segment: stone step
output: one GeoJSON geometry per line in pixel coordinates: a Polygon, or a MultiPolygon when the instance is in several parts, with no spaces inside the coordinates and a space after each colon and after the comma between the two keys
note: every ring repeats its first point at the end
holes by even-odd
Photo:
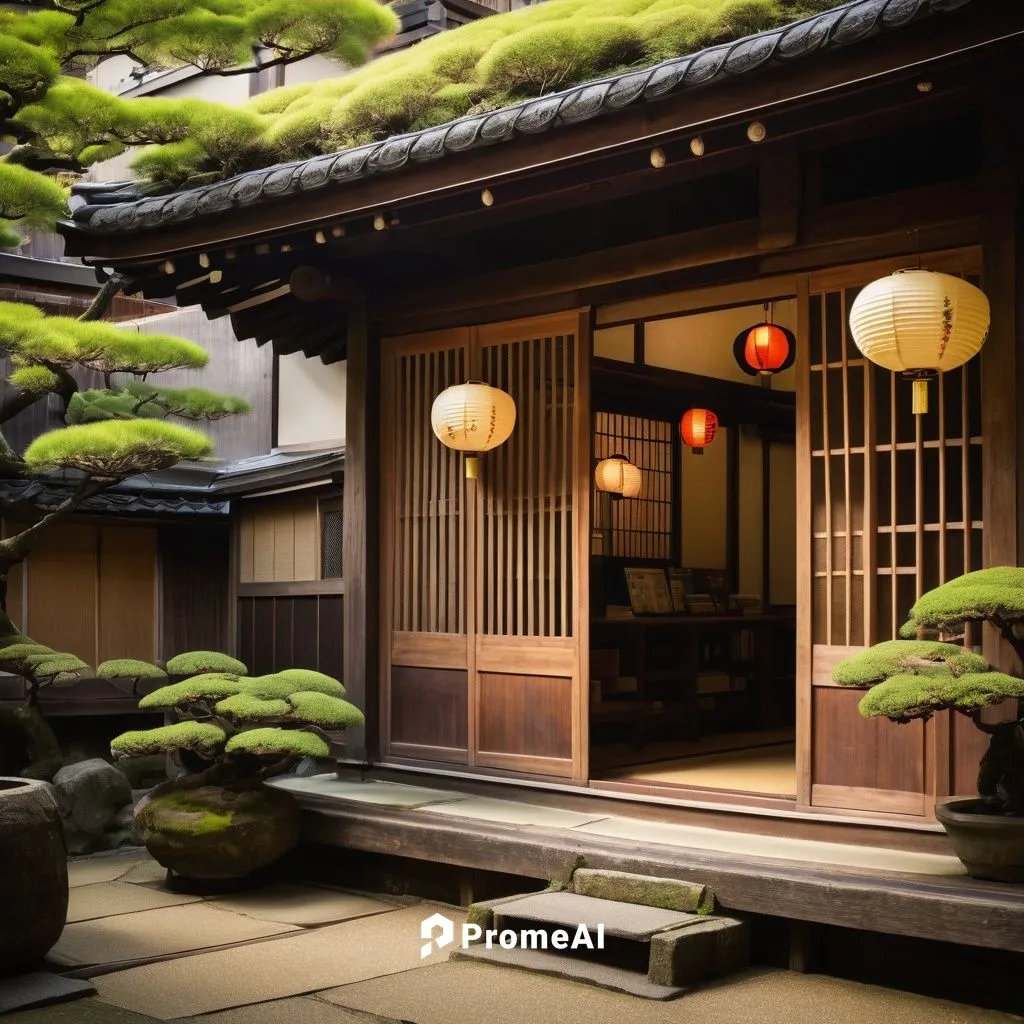
{"type": "Polygon", "coordinates": [[[700,915],[629,903],[622,903],[563,891],[559,892],[544,892],[495,902],[490,905],[493,911],[496,929],[507,926],[506,922],[513,920],[565,927],[572,932],[581,924],[586,925],[591,932],[595,932],[599,924],[604,926],[604,935],[639,942],[649,942],[654,935],[660,932],[698,923],[706,919],[700,915]]]}
{"type": "Polygon", "coordinates": [[[688,990],[682,987],[661,985],[651,982],[646,975],[623,968],[541,950],[486,948],[482,945],[473,945],[466,949],[453,952],[450,959],[465,959],[511,967],[551,976],[560,977],[643,998],[658,1000],[673,999],[688,990]]]}

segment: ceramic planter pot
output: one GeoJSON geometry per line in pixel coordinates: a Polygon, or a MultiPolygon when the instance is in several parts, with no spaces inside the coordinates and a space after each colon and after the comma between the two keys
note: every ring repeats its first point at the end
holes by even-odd
{"type": "Polygon", "coordinates": [[[1024,818],[985,813],[985,805],[979,799],[959,799],[936,806],[936,816],[951,838],[955,851],[972,877],[980,879],[1007,882],[1024,882],[1024,818]]]}
{"type": "Polygon", "coordinates": [[[0,973],[16,972],[42,959],[59,938],[65,923],[68,904],[68,877],[64,834],[57,802],[51,786],[45,782],[18,778],[0,777],[0,953],[0,973]]]}
{"type": "Polygon", "coordinates": [[[299,839],[299,814],[297,805],[289,794],[262,786],[237,790],[216,786],[188,788],[173,783],[160,787],[140,802],[136,809],[134,823],[151,855],[163,866],[181,877],[196,880],[239,879],[274,862],[295,846],[299,839]]]}

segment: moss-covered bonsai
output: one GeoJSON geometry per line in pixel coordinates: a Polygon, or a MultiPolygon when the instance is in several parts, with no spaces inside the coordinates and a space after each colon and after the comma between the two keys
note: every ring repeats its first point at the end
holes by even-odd
{"type": "MultiPolygon", "coordinates": [[[[883,642],[840,662],[833,671],[833,679],[838,685],[868,688],[858,708],[867,717],[883,716],[898,724],[928,719],[939,711],[952,711],[969,717],[977,728],[989,736],[989,746],[981,762],[977,784],[980,801],[963,803],[961,811],[1018,820],[1024,836],[1024,717],[1018,704],[1011,720],[994,723],[984,722],[981,711],[990,706],[1024,699],[1024,679],[999,670],[983,657],[952,640],[962,636],[968,623],[989,623],[1015,652],[1018,662],[1024,661],[1024,567],[999,567],[968,573],[924,594],[913,607],[899,639],[883,642]]],[[[950,812],[938,811],[972,874],[997,878],[980,862],[978,850],[965,857],[951,826],[950,812]]],[[[1006,827],[999,828],[996,854],[1004,861],[1010,856],[1006,827]]],[[[1004,868],[998,878],[1015,877],[1015,868],[1004,868]]],[[[1024,846],[1020,847],[1020,877],[1024,878],[1024,846]]]]}
{"type": "MultiPolygon", "coordinates": [[[[266,779],[290,770],[302,758],[328,758],[331,733],[364,723],[362,712],[346,700],[341,682],[312,670],[292,669],[257,677],[245,676],[245,666],[231,659],[235,671],[218,670],[202,672],[154,690],[140,699],[139,709],[165,712],[173,721],[161,727],[123,733],[112,742],[111,752],[118,759],[163,753],[173,754],[186,773],[156,788],[136,809],[136,826],[156,860],[179,875],[195,878],[240,877],[277,859],[298,841],[297,811],[288,794],[261,786],[266,779]]],[[[193,652],[167,662],[168,674],[187,664],[209,667],[216,664],[215,652],[193,652]]]]}

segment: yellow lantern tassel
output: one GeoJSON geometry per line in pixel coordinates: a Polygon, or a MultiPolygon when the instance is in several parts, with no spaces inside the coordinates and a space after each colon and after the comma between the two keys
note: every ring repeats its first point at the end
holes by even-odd
{"type": "Polygon", "coordinates": [[[468,456],[465,459],[465,473],[466,479],[475,480],[479,478],[479,470],[480,458],[468,456]]]}
{"type": "Polygon", "coordinates": [[[916,379],[912,382],[913,390],[913,397],[912,410],[914,415],[922,415],[928,413],[928,381],[925,377],[920,379],[916,379]]]}

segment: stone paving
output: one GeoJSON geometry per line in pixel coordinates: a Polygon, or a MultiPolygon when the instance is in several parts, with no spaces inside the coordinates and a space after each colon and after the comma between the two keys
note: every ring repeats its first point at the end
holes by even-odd
{"type": "MultiPolygon", "coordinates": [[[[439,909],[439,904],[340,891],[320,886],[288,884],[221,898],[176,897],[162,888],[160,869],[143,853],[132,851],[72,861],[69,868],[77,912],[53,954],[53,970],[92,980],[97,995],[6,1017],[13,1024],[148,1024],[167,1020],[180,1024],[610,1024],[626,1020],[640,1024],[694,1021],[704,1024],[857,1024],[884,1020],[890,1024],[1009,1024],[1022,1018],[870,986],[778,970],[752,969],[661,1004],[554,978],[538,976],[488,964],[449,960],[446,951],[420,958],[419,921],[439,909]]],[[[459,922],[464,912],[447,906],[443,912],[459,922]]]]}

